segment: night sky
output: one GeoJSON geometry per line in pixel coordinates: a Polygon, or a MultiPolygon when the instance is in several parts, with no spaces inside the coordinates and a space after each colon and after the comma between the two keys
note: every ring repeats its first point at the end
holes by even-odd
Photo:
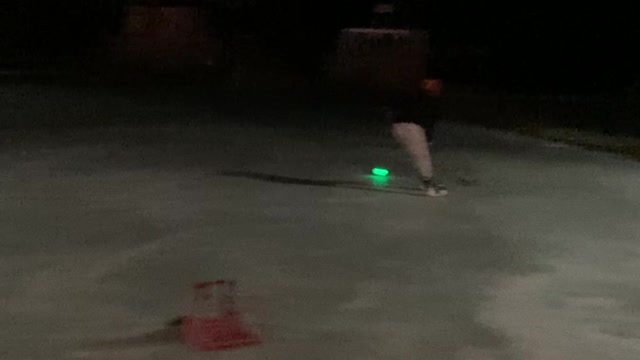
{"type": "MultiPolygon", "coordinates": [[[[636,22],[640,15],[630,4],[617,6],[608,3],[569,5],[524,1],[490,5],[479,2],[433,1],[405,0],[398,6],[399,16],[405,24],[427,28],[431,32],[435,54],[443,63],[443,76],[459,81],[489,82],[497,85],[575,91],[595,91],[624,87],[638,76],[636,50],[639,31],[636,22]]],[[[118,34],[125,0],[22,0],[3,6],[0,18],[2,48],[0,66],[24,66],[28,63],[52,61],[56,57],[81,54],[87,50],[101,46],[110,38],[118,34]]],[[[292,61],[304,61],[303,57],[311,58],[331,50],[338,30],[343,27],[368,24],[372,0],[327,0],[311,6],[307,2],[286,0],[244,0],[245,5],[228,0],[212,3],[212,26],[218,31],[243,31],[256,34],[277,48],[290,49],[301,55],[290,57],[292,61]]]]}

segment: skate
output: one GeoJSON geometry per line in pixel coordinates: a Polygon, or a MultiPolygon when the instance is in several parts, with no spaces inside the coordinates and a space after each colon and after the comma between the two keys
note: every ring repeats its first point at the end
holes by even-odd
{"type": "Polygon", "coordinates": [[[427,178],[422,180],[421,185],[422,190],[425,191],[426,195],[433,197],[445,196],[448,195],[448,190],[444,185],[436,183],[431,178],[427,178]]]}

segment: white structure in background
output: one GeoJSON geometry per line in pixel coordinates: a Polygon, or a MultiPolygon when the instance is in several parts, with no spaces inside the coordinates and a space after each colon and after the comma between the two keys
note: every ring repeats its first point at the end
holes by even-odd
{"type": "Polygon", "coordinates": [[[375,4],[372,10],[371,27],[362,27],[346,28],[341,31],[338,41],[337,51],[332,74],[338,79],[344,82],[359,86],[374,87],[398,87],[413,86],[425,76],[426,70],[426,60],[428,48],[428,35],[425,31],[411,29],[398,25],[395,19],[395,5],[386,3],[375,4]]]}

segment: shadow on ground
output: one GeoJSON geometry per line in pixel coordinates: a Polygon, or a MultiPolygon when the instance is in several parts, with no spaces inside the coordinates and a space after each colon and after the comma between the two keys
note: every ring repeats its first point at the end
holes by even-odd
{"type": "Polygon", "coordinates": [[[291,177],[247,171],[230,171],[219,174],[222,176],[242,178],[261,181],[283,184],[319,187],[340,188],[376,192],[405,194],[412,196],[424,196],[422,190],[417,187],[378,185],[372,184],[365,181],[326,180],[319,180],[291,177]]]}
{"type": "MultiPolygon", "coordinates": [[[[242,178],[261,181],[291,185],[295,185],[319,187],[341,188],[375,192],[392,193],[397,193],[415,196],[424,196],[423,191],[417,187],[399,186],[391,186],[387,184],[379,184],[369,183],[365,181],[325,180],[321,180],[302,178],[291,177],[278,175],[246,171],[227,171],[218,174],[222,176],[242,178]]],[[[477,180],[464,177],[458,177],[455,183],[462,186],[476,186],[480,184],[477,180]]]]}

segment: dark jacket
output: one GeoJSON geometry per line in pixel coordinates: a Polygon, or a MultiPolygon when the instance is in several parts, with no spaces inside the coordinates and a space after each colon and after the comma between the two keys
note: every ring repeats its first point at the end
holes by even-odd
{"type": "Polygon", "coordinates": [[[441,119],[441,110],[440,97],[428,96],[421,88],[411,92],[407,92],[390,96],[386,106],[390,108],[391,112],[391,120],[393,123],[402,122],[412,122],[420,125],[426,130],[428,135],[432,137],[435,123],[441,119]]]}

